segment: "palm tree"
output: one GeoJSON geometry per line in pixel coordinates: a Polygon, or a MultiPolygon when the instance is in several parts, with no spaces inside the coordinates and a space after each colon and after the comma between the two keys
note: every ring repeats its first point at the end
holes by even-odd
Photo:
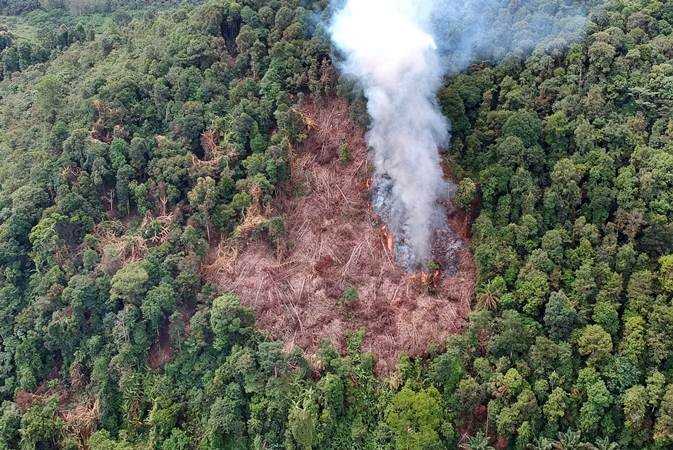
{"type": "Polygon", "coordinates": [[[558,440],[553,444],[553,448],[557,450],[579,450],[581,445],[581,433],[570,430],[566,432],[558,432],[558,440]]]}
{"type": "Polygon", "coordinates": [[[480,306],[486,309],[493,311],[497,309],[501,294],[501,286],[493,280],[489,280],[486,284],[482,285],[477,294],[477,301],[480,306]]]}
{"type": "Polygon", "coordinates": [[[480,431],[475,436],[469,437],[467,442],[460,445],[460,448],[467,450],[494,450],[494,448],[489,445],[489,438],[484,432],[480,431]]]}
{"type": "Polygon", "coordinates": [[[553,441],[545,437],[538,437],[532,444],[528,444],[527,448],[530,450],[552,450],[554,443],[553,441]]]}
{"type": "Polygon", "coordinates": [[[609,438],[605,437],[597,440],[593,447],[597,450],[617,450],[619,449],[618,444],[615,443],[610,441],[609,438]]]}

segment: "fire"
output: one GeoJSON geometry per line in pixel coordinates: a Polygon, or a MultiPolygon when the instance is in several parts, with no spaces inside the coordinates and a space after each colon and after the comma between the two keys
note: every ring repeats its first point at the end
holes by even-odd
{"type": "Polygon", "coordinates": [[[387,227],[385,224],[381,229],[385,238],[386,242],[386,246],[388,250],[388,251],[392,252],[393,251],[394,243],[394,237],[392,233],[388,231],[387,227]]]}
{"type": "Polygon", "coordinates": [[[429,272],[421,271],[410,274],[410,278],[413,282],[417,282],[423,286],[435,286],[438,282],[441,275],[441,270],[436,270],[431,273],[429,272]]]}
{"type": "Polygon", "coordinates": [[[411,277],[412,280],[416,281],[416,280],[420,281],[422,285],[424,285],[428,284],[428,280],[430,279],[430,274],[429,276],[427,272],[420,272],[413,274],[411,277]]]}
{"type": "Polygon", "coordinates": [[[412,281],[420,281],[420,283],[425,284],[427,283],[430,278],[429,274],[426,272],[421,272],[423,271],[419,272],[411,273],[410,277],[412,281]]]}
{"type": "Polygon", "coordinates": [[[367,189],[371,189],[372,182],[372,178],[370,177],[368,177],[365,182],[366,187],[367,189]]]}

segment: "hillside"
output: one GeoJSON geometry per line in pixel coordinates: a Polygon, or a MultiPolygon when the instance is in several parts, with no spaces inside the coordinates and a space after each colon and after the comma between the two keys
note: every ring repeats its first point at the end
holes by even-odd
{"type": "MultiPolygon", "coordinates": [[[[324,25],[339,5],[295,0],[179,2],[174,1],[0,1],[0,449],[443,449],[665,449],[673,447],[673,92],[673,3],[668,1],[488,2],[488,12],[503,20],[489,25],[511,41],[444,78],[436,100],[451,125],[451,139],[437,169],[456,185],[452,200],[441,199],[446,227],[433,240],[432,257],[422,272],[407,273],[393,250],[401,238],[391,234],[372,204],[380,187],[372,163],[366,93],[347,73],[324,25]],[[542,23],[565,24],[564,13],[578,3],[586,9],[581,33],[559,33],[534,45],[542,23]]],[[[449,38],[463,29],[450,24],[449,38]]]]}
{"type": "MultiPolygon", "coordinates": [[[[470,300],[474,292],[474,270],[466,239],[458,263],[424,281],[405,272],[396,262],[383,224],[371,207],[370,165],[363,130],[351,120],[346,101],[328,98],[318,101],[307,100],[299,109],[307,125],[307,137],[293,152],[293,175],[270,205],[271,212],[256,212],[267,216],[281,213],[285,220],[285,232],[273,247],[263,242],[240,239],[236,243],[226,242],[219,246],[220,257],[209,264],[220,290],[237,293],[243,303],[256,311],[257,325],[285,343],[288,349],[299,347],[312,360],[323,341],[331,342],[341,353],[345,350],[347,337],[361,329],[366,330],[361,350],[375,355],[378,374],[388,374],[396,370],[399,357],[403,352],[414,357],[423,356],[431,346],[443,347],[447,334],[461,330],[470,309],[470,300]]],[[[253,211],[247,210],[244,225],[254,221],[253,211]]],[[[255,233],[250,230],[241,237],[249,237],[255,233]]]]}

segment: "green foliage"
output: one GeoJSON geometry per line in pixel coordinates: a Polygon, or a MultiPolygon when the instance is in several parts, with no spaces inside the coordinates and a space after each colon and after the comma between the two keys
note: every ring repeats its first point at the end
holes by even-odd
{"type": "Polygon", "coordinates": [[[471,207],[476,195],[477,191],[477,187],[475,183],[472,179],[468,178],[464,178],[459,182],[455,195],[454,200],[455,206],[463,210],[469,210],[471,207]]]}
{"type": "MultiPolygon", "coordinates": [[[[349,87],[347,80],[336,80],[328,43],[311,15],[327,2],[210,0],[199,7],[170,0],[148,3],[134,0],[0,2],[2,17],[0,28],[0,435],[0,449],[66,448],[82,444],[63,420],[64,408],[98,404],[97,428],[87,443],[91,449],[284,448],[306,449],[555,448],[670,448],[673,444],[673,306],[673,178],[673,70],[671,66],[673,11],[667,2],[588,2],[587,37],[566,48],[562,35],[525,56],[521,52],[492,65],[487,61],[449,78],[438,94],[439,106],[452,123],[451,165],[460,180],[454,199],[455,207],[477,216],[472,231],[477,281],[475,310],[462,335],[450,337],[444,350],[426,360],[406,358],[388,384],[375,377],[373,356],[361,353],[366,330],[357,330],[345,345],[345,356],[323,345],[313,372],[297,353],[288,354],[254,328],[255,316],[233,293],[220,295],[199,276],[210,242],[233,233],[247,208],[265,209],[289,173],[288,153],[308,132],[297,106],[307,92],[319,97],[349,87]],[[67,406],[43,393],[68,393],[67,406]]],[[[289,244],[285,217],[275,216],[258,226],[281,256],[289,244]]],[[[343,303],[357,301],[359,285],[343,290],[343,303]]],[[[348,164],[353,150],[342,144],[338,159],[348,164]]],[[[543,5],[546,20],[552,20],[556,6],[543,5]]],[[[518,23],[522,33],[541,24],[518,23]]]]}
{"type": "Polygon", "coordinates": [[[348,287],[342,292],[340,300],[344,303],[344,304],[349,305],[355,302],[359,299],[359,295],[357,289],[353,287],[348,287]]]}
{"type": "Polygon", "coordinates": [[[242,306],[238,298],[232,294],[227,294],[217,298],[213,302],[210,315],[210,325],[214,335],[214,348],[218,350],[223,350],[232,345],[232,340],[244,335],[248,332],[248,328],[254,326],[254,312],[242,306]]]}
{"type": "Polygon", "coordinates": [[[537,143],[541,137],[542,129],[542,123],[537,114],[529,111],[518,111],[513,113],[512,113],[503,125],[502,131],[503,137],[513,136],[519,138],[525,147],[530,147],[537,143]]]}
{"type": "Polygon", "coordinates": [[[394,396],[385,414],[385,422],[391,429],[395,437],[396,448],[419,450],[443,447],[441,434],[442,428],[442,412],[440,404],[440,395],[436,388],[432,387],[418,391],[405,387],[394,396]]]}
{"type": "Polygon", "coordinates": [[[663,448],[673,443],[673,384],[669,384],[663,397],[661,402],[654,429],[654,434],[653,439],[655,444],[663,448]]]}
{"type": "Polygon", "coordinates": [[[348,144],[344,143],[342,144],[341,144],[338,150],[338,154],[339,158],[340,161],[345,164],[351,161],[350,149],[349,148],[348,144]]]}
{"type": "Polygon", "coordinates": [[[125,266],[114,275],[111,280],[110,297],[112,301],[122,301],[128,303],[139,305],[143,296],[147,290],[147,283],[150,277],[141,263],[133,263],[125,266]]]}
{"type": "Polygon", "coordinates": [[[40,448],[54,448],[58,440],[63,425],[61,419],[57,417],[56,413],[58,405],[58,397],[51,397],[44,405],[38,404],[34,405],[22,416],[21,421],[19,448],[23,450],[30,450],[40,448]]]}
{"type": "MultiPolygon", "coordinates": [[[[666,439],[662,402],[670,374],[670,333],[662,330],[670,323],[670,239],[666,239],[673,218],[666,204],[670,185],[664,174],[670,165],[672,111],[650,96],[639,99],[630,97],[630,92],[648,92],[651,78],[660,78],[660,65],[670,58],[670,51],[661,51],[660,42],[672,43],[669,28],[649,26],[666,20],[661,10],[639,2],[631,4],[599,4],[590,12],[586,38],[555,58],[538,51],[523,60],[514,60],[492,67],[472,67],[468,73],[452,77],[439,92],[440,105],[454,123],[451,163],[459,165],[454,171],[479,187],[479,215],[473,226],[478,306],[465,337],[450,342],[447,352],[461,352],[464,372],[456,390],[456,410],[473,431],[485,427],[481,442],[511,448],[664,448],[671,443],[666,439]],[[463,95],[476,85],[481,86],[473,104],[463,95]],[[476,419],[474,411],[486,408],[486,421],[476,419]],[[528,402],[526,386],[535,394],[528,402]]],[[[470,206],[471,183],[458,187],[455,202],[460,208],[470,206]]]]}
{"type": "Polygon", "coordinates": [[[492,450],[493,448],[489,443],[490,439],[483,431],[479,431],[473,436],[468,437],[467,442],[461,444],[460,448],[467,450],[492,450]]]}
{"type": "Polygon", "coordinates": [[[21,421],[22,419],[21,414],[17,406],[13,402],[4,401],[1,406],[2,414],[0,417],[0,449],[4,450],[8,450],[19,447],[21,421]]]}
{"type": "Polygon", "coordinates": [[[610,335],[598,325],[588,325],[582,330],[578,340],[579,353],[583,356],[586,356],[588,364],[595,364],[605,359],[612,352],[612,343],[610,335]]]}
{"type": "MultiPolygon", "coordinates": [[[[309,382],[300,357],[292,359],[254,329],[254,315],[232,295],[217,296],[199,275],[211,236],[231,233],[254,200],[263,209],[287,171],[287,155],[278,147],[297,143],[305,131],[296,107],[301,91],[309,88],[309,75],[323,65],[329,48],[324,38],[309,36],[308,10],[291,1],[259,6],[254,2],[212,1],[200,7],[167,0],[151,5],[133,0],[0,3],[1,12],[32,13],[3,19],[0,28],[0,160],[0,319],[0,401],[0,440],[6,448],[68,448],[81,444],[70,427],[63,428],[60,417],[78,405],[99,405],[89,448],[248,448],[257,437],[260,447],[282,447],[292,399],[300,396],[294,386],[309,382]],[[19,411],[10,400],[31,398],[33,390],[47,388],[73,395],[67,405],[37,402],[19,411]]],[[[266,231],[279,250],[288,238],[283,217],[270,218],[266,231]]],[[[321,93],[323,81],[312,80],[321,93]]]]}
{"type": "Polygon", "coordinates": [[[663,289],[668,293],[673,293],[673,255],[666,255],[668,256],[663,256],[659,259],[660,269],[660,282],[663,289]]]}
{"type": "Polygon", "coordinates": [[[317,430],[317,406],[313,398],[313,394],[310,390],[304,394],[303,401],[292,406],[289,413],[288,422],[288,428],[294,441],[298,444],[298,449],[311,450],[318,443],[317,430]]]}

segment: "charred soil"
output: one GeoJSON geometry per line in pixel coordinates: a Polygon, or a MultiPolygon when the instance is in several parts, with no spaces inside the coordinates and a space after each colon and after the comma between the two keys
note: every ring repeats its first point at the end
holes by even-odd
{"type": "Polygon", "coordinates": [[[210,275],[222,290],[237,293],[244,304],[256,310],[258,327],[268,331],[273,338],[284,341],[288,350],[298,345],[311,360],[323,340],[330,341],[343,352],[347,336],[361,328],[367,329],[362,349],[377,357],[377,372],[383,375],[395,370],[401,352],[414,356],[423,355],[431,344],[442,346],[448,335],[460,331],[470,310],[470,302],[474,292],[474,266],[464,230],[462,217],[448,217],[453,229],[466,243],[455,257],[455,267],[433,275],[412,277],[396,264],[389,246],[390,237],[371,207],[370,170],[364,131],[351,120],[348,104],[339,98],[323,102],[307,100],[301,109],[308,131],[308,138],[294,151],[292,179],[275,198],[271,213],[286,216],[287,248],[280,253],[262,239],[236,243],[236,248],[220,248],[219,255],[211,254],[210,275]],[[345,143],[351,160],[346,163],[338,157],[345,143]]]}

